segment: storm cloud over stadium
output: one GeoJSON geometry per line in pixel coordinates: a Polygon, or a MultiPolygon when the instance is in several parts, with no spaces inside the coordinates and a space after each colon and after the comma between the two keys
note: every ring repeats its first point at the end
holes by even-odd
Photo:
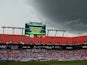
{"type": "Polygon", "coordinates": [[[83,34],[87,32],[87,0],[33,0],[34,4],[35,3],[34,7],[35,6],[37,10],[44,14],[44,16],[47,16],[45,17],[49,19],[52,21],[46,21],[46,23],[53,27],[54,25],[54,27],[60,29],[58,28],[63,29],[64,29],[70,32],[71,33],[75,34],[79,33],[83,34]]]}
{"type": "MultiPolygon", "coordinates": [[[[2,26],[11,26],[24,27],[24,25],[26,22],[33,21],[33,20],[36,21],[43,21],[41,22],[46,23],[48,29],[49,28],[65,30],[68,32],[66,36],[68,35],[69,37],[69,34],[76,35],[80,35],[77,33],[80,33],[82,35],[87,34],[86,31],[87,33],[87,0],[0,0],[0,27],[1,27],[2,26]]],[[[0,28],[0,34],[2,31],[2,29],[0,28]]],[[[9,30],[8,32],[10,32],[9,30]]]]}

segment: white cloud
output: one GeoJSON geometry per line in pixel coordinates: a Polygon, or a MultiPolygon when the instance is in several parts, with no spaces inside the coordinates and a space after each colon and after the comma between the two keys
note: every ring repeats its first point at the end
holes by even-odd
{"type": "MultiPolygon", "coordinates": [[[[29,20],[34,21],[40,21],[40,15],[41,17],[40,12],[39,14],[33,6],[33,4],[32,0],[29,0],[31,4],[32,1],[32,5],[30,4],[26,5],[28,4],[26,4],[27,0],[0,0],[0,27],[1,27],[2,26],[11,26],[24,27],[25,23],[31,21],[29,20]]],[[[2,33],[2,29],[0,28],[0,32],[1,33],[2,33]]],[[[5,31],[8,32],[10,31],[5,31]]]]}

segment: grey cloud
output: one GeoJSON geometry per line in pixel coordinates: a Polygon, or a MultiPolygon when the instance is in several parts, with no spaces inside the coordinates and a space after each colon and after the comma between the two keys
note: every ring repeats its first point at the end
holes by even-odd
{"type": "MultiPolygon", "coordinates": [[[[57,24],[61,24],[59,25],[62,26],[64,30],[65,29],[72,33],[79,32],[83,33],[87,32],[87,0],[35,0],[33,1],[37,4],[36,5],[35,7],[41,12],[55,23],[55,27],[58,27],[57,24]]],[[[49,23],[51,24],[50,21],[49,23]]]]}

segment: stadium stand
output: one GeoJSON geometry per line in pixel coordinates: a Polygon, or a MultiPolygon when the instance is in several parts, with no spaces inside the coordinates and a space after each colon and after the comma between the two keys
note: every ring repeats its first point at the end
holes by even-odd
{"type": "Polygon", "coordinates": [[[49,36],[47,36],[45,38],[44,37],[41,37],[41,38],[35,37],[32,39],[33,38],[25,37],[24,35],[8,35],[8,34],[4,34],[4,35],[3,34],[0,34],[0,40],[1,40],[1,43],[0,44],[6,44],[7,43],[10,42],[10,44],[20,44],[20,41],[23,41],[24,44],[31,44],[32,42],[33,44],[39,44],[41,42],[44,45],[44,44],[52,44],[52,45],[61,44],[61,45],[67,45],[68,44],[69,45],[77,44],[80,45],[83,44],[84,42],[87,43],[86,39],[87,40],[87,36],[78,36],[78,37],[49,37],[49,36]],[[11,41],[11,42],[10,41],[11,41]]]}
{"type": "Polygon", "coordinates": [[[8,52],[7,50],[0,50],[0,60],[11,60],[20,61],[24,61],[37,60],[83,60],[87,59],[87,49],[84,50],[80,49],[81,50],[12,50],[8,52]]]}
{"type": "Polygon", "coordinates": [[[11,60],[18,61],[23,61],[38,60],[42,61],[51,60],[87,60],[87,46],[80,46],[83,45],[87,44],[87,36],[70,37],[52,37],[48,36],[44,37],[35,37],[33,38],[27,37],[23,35],[14,35],[4,34],[0,34],[0,60],[6,60],[13,61],[11,60]],[[57,45],[61,46],[62,45],[64,47],[68,45],[69,46],[73,46],[71,47],[75,46],[74,47],[78,46],[79,47],[83,47],[84,49],[81,48],[77,49],[76,48],[72,49],[67,49],[69,50],[65,49],[34,49],[36,48],[30,49],[17,49],[11,48],[13,49],[6,48],[2,49],[2,47],[5,47],[2,45],[7,45],[5,46],[9,47],[9,45],[14,45],[12,46],[18,45],[22,45],[20,44],[25,45],[33,45],[31,44],[36,45],[57,45]]]}

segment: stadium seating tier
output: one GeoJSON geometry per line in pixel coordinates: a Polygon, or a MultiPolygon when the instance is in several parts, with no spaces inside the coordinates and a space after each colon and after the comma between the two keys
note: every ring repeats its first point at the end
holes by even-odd
{"type": "Polygon", "coordinates": [[[83,36],[73,37],[54,37],[50,36],[42,37],[38,38],[40,37],[35,37],[33,38],[27,37],[24,35],[16,35],[4,34],[0,34],[0,44],[20,44],[20,42],[24,43],[25,44],[32,44],[30,43],[35,44],[44,44],[42,45],[46,44],[57,45],[58,44],[65,45],[69,44],[68,45],[78,44],[80,45],[86,43],[87,43],[87,36],[83,36]]]}

